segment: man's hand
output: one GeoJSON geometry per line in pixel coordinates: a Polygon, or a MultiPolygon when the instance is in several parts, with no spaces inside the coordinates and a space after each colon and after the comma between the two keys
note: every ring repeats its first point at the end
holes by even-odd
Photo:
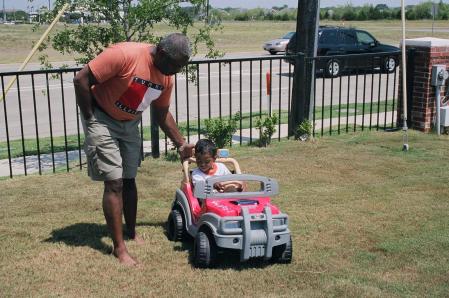
{"type": "Polygon", "coordinates": [[[193,153],[193,150],[195,146],[194,144],[190,144],[186,142],[178,148],[179,153],[181,160],[182,161],[188,158],[192,157],[193,153]]]}

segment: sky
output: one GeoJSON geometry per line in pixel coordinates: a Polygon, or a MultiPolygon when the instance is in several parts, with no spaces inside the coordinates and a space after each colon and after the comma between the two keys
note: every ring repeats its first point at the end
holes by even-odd
{"type": "MultiPolygon", "coordinates": [[[[266,8],[270,8],[274,6],[282,6],[286,4],[290,7],[297,7],[298,0],[253,0],[249,1],[235,0],[209,0],[210,5],[213,7],[222,8],[229,7],[252,8],[261,7],[266,8]]],[[[401,2],[400,0],[320,0],[320,7],[343,5],[350,3],[354,6],[360,6],[366,4],[386,4],[390,7],[399,7],[401,2]]],[[[27,0],[0,0],[0,5],[2,5],[4,1],[5,5],[5,9],[19,9],[27,11],[27,8],[32,6],[36,9],[42,6],[48,6],[49,1],[51,7],[53,4],[53,0],[35,0],[30,3],[27,0]]],[[[406,6],[423,2],[426,0],[405,0],[406,6]]],[[[438,2],[440,0],[434,0],[434,2],[438,2]]],[[[445,2],[449,2],[448,0],[443,1],[445,2]]]]}

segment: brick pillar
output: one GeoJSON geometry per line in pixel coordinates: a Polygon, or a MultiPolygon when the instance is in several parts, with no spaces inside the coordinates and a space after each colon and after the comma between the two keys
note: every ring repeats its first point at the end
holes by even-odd
{"type": "MultiPolygon", "coordinates": [[[[449,69],[449,40],[427,37],[423,38],[407,39],[405,43],[407,52],[414,48],[414,61],[406,61],[414,64],[407,67],[413,71],[407,73],[407,81],[414,82],[408,95],[412,97],[408,99],[410,113],[408,117],[411,128],[426,132],[431,131],[434,125],[434,119],[436,114],[435,87],[430,85],[431,77],[431,70],[433,65],[444,64],[449,69]]],[[[402,112],[402,79],[400,79],[399,85],[399,89],[398,120],[401,127],[403,119],[400,119],[402,112]]],[[[442,88],[442,96],[444,96],[447,86],[446,82],[446,86],[442,88]]]]}

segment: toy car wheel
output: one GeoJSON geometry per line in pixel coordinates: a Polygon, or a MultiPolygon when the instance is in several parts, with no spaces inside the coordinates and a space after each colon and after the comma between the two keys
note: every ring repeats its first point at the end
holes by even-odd
{"type": "Polygon", "coordinates": [[[207,268],[213,266],[215,262],[216,256],[216,247],[212,237],[209,232],[201,231],[197,233],[194,243],[193,261],[195,266],[202,268],[207,268]]]}
{"type": "Polygon", "coordinates": [[[276,246],[273,248],[272,257],[272,261],[280,263],[291,263],[292,257],[292,243],[291,236],[289,240],[286,244],[276,246]]]}
{"type": "Polygon", "coordinates": [[[167,220],[167,232],[169,240],[174,241],[179,241],[183,239],[185,233],[183,219],[181,212],[175,209],[170,212],[170,213],[167,220]]]}

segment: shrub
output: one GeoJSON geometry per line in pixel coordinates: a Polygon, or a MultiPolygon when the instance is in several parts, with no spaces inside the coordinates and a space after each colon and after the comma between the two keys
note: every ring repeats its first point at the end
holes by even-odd
{"type": "Polygon", "coordinates": [[[261,147],[266,147],[271,143],[271,139],[273,135],[276,131],[276,125],[278,121],[278,118],[276,114],[273,114],[273,116],[268,116],[264,118],[259,118],[257,119],[255,124],[258,129],[259,129],[260,133],[260,137],[258,141],[258,145],[261,147]]]}
{"type": "Polygon", "coordinates": [[[298,139],[302,140],[304,141],[309,139],[312,135],[312,129],[313,129],[311,120],[305,119],[298,126],[295,132],[295,138],[298,139]]]}
{"type": "Polygon", "coordinates": [[[164,157],[165,160],[171,162],[179,162],[180,160],[180,158],[177,150],[173,148],[167,151],[165,156],[164,157]]]}
{"type": "Polygon", "coordinates": [[[237,130],[237,123],[240,119],[240,113],[236,113],[231,119],[223,120],[225,119],[206,119],[205,122],[206,129],[205,136],[215,143],[218,148],[223,148],[232,141],[232,136],[237,130]]]}

